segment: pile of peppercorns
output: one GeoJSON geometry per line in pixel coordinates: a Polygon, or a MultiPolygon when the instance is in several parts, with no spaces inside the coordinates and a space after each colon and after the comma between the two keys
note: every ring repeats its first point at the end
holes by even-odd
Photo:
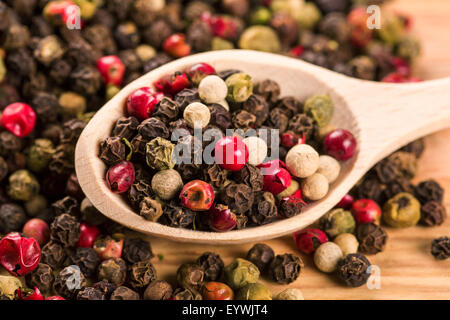
{"type": "MultiPolygon", "coordinates": [[[[354,6],[366,6],[373,3],[382,4],[383,0],[318,0],[305,2],[298,0],[250,0],[185,1],[177,0],[110,0],[106,1],[76,0],[0,0],[0,110],[2,118],[0,128],[0,238],[13,248],[16,258],[19,248],[33,248],[24,261],[33,265],[37,256],[37,246],[31,238],[36,238],[42,252],[42,260],[52,268],[42,267],[42,279],[52,279],[52,275],[59,277],[59,271],[72,265],[69,258],[77,245],[65,245],[74,241],[78,225],[82,239],[95,238],[95,229],[99,229],[106,252],[117,252],[121,245],[123,229],[109,221],[90,205],[79,186],[74,170],[74,147],[82,130],[94,113],[123,86],[145,73],[173,59],[190,53],[239,47],[263,50],[273,37],[275,50],[356,77],[394,82],[417,81],[410,76],[410,68],[418,52],[418,46],[408,33],[410,19],[400,16],[391,16],[386,22],[386,28],[368,32],[361,22],[365,15],[363,10],[354,6]],[[81,30],[67,28],[78,25],[71,15],[74,4],[81,8],[81,30]],[[6,234],[12,232],[22,232],[22,237],[6,234]],[[14,104],[5,112],[5,107],[20,101],[26,104],[14,104]],[[55,234],[50,242],[46,242],[50,234],[55,234]]],[[[370,176],[360,184],[361,192],[368,192],[376,197],[388,190],[385,182],[378,183],[370,176]]],[[[433,255],[443,259],[449,256],[450,241],[445,236],[433,242],[433,255]]],[[[0,276],[1,298],[11,298],[14,294],[4,294],[4,284],[21,286],[18,278],[0,276]]],[[[429,204],[426,208],[432,217],[439,216],[439,206],[429,204]]],[[[79,274],[72,266],[62,274],[61,278],[79,274]]],[[[107,293],[108,284],[103,282],[96,287],[107,293]]],[[[213,169],[210,173],[213,179],[222,179],[213,169]]],[[[401,184],[388,187],[395,192],[401,184]]],[[[121,288],[116,296],[128,290],[121,288]]],[[[17,297],[29,296],[31,291],[17,297]]]]}
{"type": "Polygon", "coordinates": [[[341,168],[340,162],[353,158],[356,148],[356,140],[348,130],[328,128],[334,112],[334,105],[330,95],[314,95],[303,102],[292,96],[280,97],[280,85],[271,79],[254,82],[250,75],[238,70],[227,70],[218,72],[209,64],[199,63],[169,75],[164,76],[151,87],[140,88],[131,93],[126,104],[127,114],[116,121],[111,136],[101,142],[99,156],[108,167],[105,180],[113,192],[123,194],[130,204],[145,219],[174,227],[223,232],[250,226],[261,225],[300,214],[303,206],[326,196],[330,185],[338,178],[341,168]],[[209,165],[206,160],[209,145],[214,150],[209,165]],[[277,149],[278,159],[268,154],[269,150],[277,149]],[[320,155],[311,145],[324,150],[327,155],[320,155]],[[273,143],[272,139],[279,139],[282,143],[273,143]],[[195,162],[197,155],[201,162],[195,162]]]}

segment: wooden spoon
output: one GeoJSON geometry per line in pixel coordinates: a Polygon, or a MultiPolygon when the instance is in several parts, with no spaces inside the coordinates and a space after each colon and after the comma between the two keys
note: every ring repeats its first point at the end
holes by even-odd
{"type": "Polygon", "coordinates": [[[109,218],[129,228],[148,234],[179,241],[214,244],[228,244],[255,241],[273,238],[292,233],[311,224],[336,205],[340,200],[375,163],[411,141],[431,133],[450,126],[450,78],[413,84],[391,84],[370,82],[350,78],[296,59],[253,51],[232,50],[203,53],[177,60],[152,71],[128,85],[96,113],[81,135],[76,148],[75,165],[78,178],[83,191],[97,209],[109,218]],[[256,80],[272,79],[278,82],[282,89],[281,96],[291,95],[303,100],[312,95],[322,93],[330,94],[335,104],[335,114],[333,118],[333,126],[350,130],[358,140],[358,151],[353,159],[344,163],[339,179],[331,186],[328,195],[320,201],[316,202],[301,214],[291,218],[278,221],[267,225],[222,233],[206,232],[174,228],[147,221],[133,211],[121,196],[112,193],[108,188],[105,181],[105,165],[98,157],[100,142],[109,136],[116,119],[124,115],[124,106],[128,96],[135,90],[144,86],[150,86],[163,75],[171,74],[199,62],[209,63],[218,70],[237,69],[247,72],[256,80]]]}

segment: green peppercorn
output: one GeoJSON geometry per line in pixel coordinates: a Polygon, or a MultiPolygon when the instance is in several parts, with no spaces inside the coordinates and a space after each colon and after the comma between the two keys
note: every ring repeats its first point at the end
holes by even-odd
{"type": "Polygon", "coordinates": [[[256,9],[251,13],[250,22],[251,24],[256,25],[263,25],[268,24],[270,20],[272,15],[270,10],[266,7],[260,7],[256,9]]]}
{"type": "Polygon", "coordinates": [[[319,127],[324,127],[329,124],[332,118],[334,111],[334,105],[332,100],[329,95],[315,95],[306,100],[304,107],[304,112],[309,116],[313,118],[317,123],[319,127]]]}
{"type": "Polygon", "coordinates": [[[297,22],[301,30],[313,30],[317,23],[321,20],[322,16],[321,12],[315,4],[311,2],[307,2],[303,4],[302,9],[292,13],[293,16],[297,22]]]}
{"type": "Polygon", "coordinates": [[[403,36],[405,31],[405,27],[404,23],[400,17],[393,15],[383,17],[382,25],[380,29],[377,29],[378,34],[382,41],[388,44],[397,44],[401,40],[403,36]]]}
{"type": "Polygon", "coordinates": [[[225,50],[234,49],[234,44],[231,42],[226,40],[219,37],[215,37],[212,39],[211,46],[211,50],[225,50]]]}
{"type": "Polygon", "coordinates": [[[25,202],[24,206],[28,215],[31,217],[35,217],[41,213],[47,208],[47,204],[48,204],[47,200],[44,196],[40,195],[36,195],[26,202],[25,202]]]}
{"type": "Polygon", "coordinates": [[[103,1],[93,0],[74,0],[74,3],[79,6],[81,15],[81,18],[88,20],[92,18],[95,14],[96,13],[98,4],[102,2],[103,1]]]}
{"type": "Polygon", "coordinates": [[[247,28],[242,34],[239,40],[239,46],[241,49],[245,49],[276,53],[280,52],[281,46],[280,40],[276,32],[272,28],[265,26],[258,26],[260,25],[247,28]]]}
{"type": "Polygon", "coordinates": [[[85,112],[86,108],[86,99],[82,96],[76,93],[72,92],[65,92],[60,95],[59,99],[59,103],[61,107],[62,114],[68,117],[72,117],[76,116],[85,112]]]}
{"type": "Polygon", "coordinates": [[[330,238],[334,238],[339,235],[345,233],[354,233],[355,229],[355,221],[353,216],[350,211],[347,211],[339,208],[330,211],[319,220],[320,227],[330,238]]]}
{"type": "Polygon", "coordinates": [[[146,148],[146,161],[149,167],[158,170],[166,170],[174,168],[175,164],[174,160],[172,158],[174,148],[174,144],[167,140],[160,137],[156,138],[147,143],[146,148]]]}
{"type": "Polygon", "coordinates": [[[227,284],[234,289],[238,289],[243,287],[251,283],[255,283],[258,281],[260,274],[259,269],[252,263],[243,259],[239,258],[235,260],[235,261],[224,268],[224,271],[227,284]]]}
{"type": "Polygon", "coordinates": [[[270,290],[265,286],[263,284],[257,283],[250,283],[239,289],[236,295],[236,300],[272,300],[272,294],[270,290]]]}
{"type": "Polygon", "coordinates": [[[18,170],[12,174],[9,178],[8,194],[12,199],[17,200],[27,201],[31,199],[39,193],[40,187],[39,183],[34,175],[27,170],[18,170]]]}
{"type": "Polygon", "coordinates": [[[110,100],[111,99],[119,92],[121,88],[117,86],[110,84],[108,84],[106,90],[106,100],[110,100]]]}
{"type": "Polygon", "coordinates": [[[252,95],[253,91],[253,84],[251,78],[248,74],[244,73],[236,73],[226,78],[226,84],[228,89],[227,100],[230,102],[235,102],[239,103],[244,102],[252,95]]]}
{"type": "Polygon", "coordinates": [[[27,160],[27,164],[29,169],[34,172],[40,172],[47,167],[52,157],[55,152],[55,149],[51,140],[47,139],[36,139],[33,144],[29,150],[27,160]]]}
{"type": "Polygon", "coordinates": [[[386,202],[383,208],[383,219],[389,226],[397,228],[401,228],[415,226],[420,219],[420,203],[415,197],[408,193],[403,192],[398,194],[386,202]]]}
{"type": "Polygon", "coordinates": [[[401,39],[397,46],[397,55],[406,59],[410,61],[415,59],[419,56],[421,51],[421,47],[420,43],[416,38],[409,36],[408,36],[401,39]]]}
{"type": "Polygon", "coordinates": [[[4,64],[3,59],[4,58],[0,57],[0,82],[1,84],[6,74],[6,69],[4,64]]]}

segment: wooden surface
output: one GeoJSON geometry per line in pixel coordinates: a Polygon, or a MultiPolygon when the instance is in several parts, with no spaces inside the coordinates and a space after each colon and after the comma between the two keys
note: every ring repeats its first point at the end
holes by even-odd
{"type": "MultiPolygon", "coordinates": [[[[388,228],[389,240],[385,251],[376,255],[368,256],[372,263],[379,266],[381,271],[381,290],[373,290],[363,287],[354,289],[344,287],[331,276],[318,272],[314,267],[310,258],[303,255],[306,266],[304,271],[297,281],[289,286],[301,288],[306,299],[450,299],[450,260],[437,261],[428,253],[432,239],[445,235],[450,236],[450,218],[443,225],[435,228],[416,227],[403,230],[396,230],[388,228]]],[[[409,13],[414,16],[414,31],[424,43],[424,53],[418,64],[417,73],[427,79],[433,79],[450,76],[450,37],[448,33],[450,26],[450,0],[395,0],[392,6],[402,12],[409,13]]],[[[204,245],[182,244],[150,237],[155,253],[164,255],[164,259],[160,261],[155,260],[157,270],[161,278],[173,280],[177,266],[181,263],[193,260],[204,251],[209,250],[219,252],[227,264],[237,257],[244,257],[251,244],[221,247],[204,245]]],[[[440,182],[446,190],[444,202],[450,214],[450,129],[428,137],[426,141],[427,149],[420,162],[417,180],[433,178],[440,182]]],[[[291,237],[287,236],[278,239],[264,242],[274,248],[276,253],[297,252],[291,237]]],[[[266,282],[274,292],[281,291],[285,286],[274,285],[271,281],[266,282]]]]}

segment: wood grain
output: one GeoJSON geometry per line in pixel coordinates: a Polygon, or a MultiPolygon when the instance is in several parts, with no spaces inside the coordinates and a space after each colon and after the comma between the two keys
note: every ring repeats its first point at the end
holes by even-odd
{"type": "MultiPolygon", "coordinates": [[[[389,239],[386,251],[374,256],[368,256],[372,263],[378,265],[381,270],[381,290],[370,290],[365,287],[353,289],[344,287],[333,278],[316,270],[309,257],[304,256],[306,267],[299,279],[289,286],[301,288],[306,299],[450,299],[450,261],[437,261],[429,254],[430,244],[433,238],[445,235],[450,236],[450,218],[443,225],[435,228],[418,227],[402,230],[388,229],[389,239]]],[[[414,17],[414,31],[424,43],[424,53],[417,65],[417,74],[427,79],[434,79],[450,76],[450,48],[448,31],[450,27],[450,0],[397,0],[390,6],[398,11],[408,13],[414,17]]],[[[192,260],[206,250],[219,252],[227,264],[237,257],[243,257],[252,244],[229,246],[223,247],[175,243],[170,241],[149,237],[155,252],[164,254],[164,261],[155,261],[160,277],[173,280],[178,264],[192,260]]],[[[448,212],[450,212],[450,129],[426,138],[427,148],[420,162],[417,181],[430,178],[436,179],[447,190],[444,200],[448,212]]],[[[291,237],[285,237],[265,242],[274,248],[277,253],[297,252],[291,237]]],[[[266,282],[274,292],[280,291],[285,287],[266,282]]]]}

